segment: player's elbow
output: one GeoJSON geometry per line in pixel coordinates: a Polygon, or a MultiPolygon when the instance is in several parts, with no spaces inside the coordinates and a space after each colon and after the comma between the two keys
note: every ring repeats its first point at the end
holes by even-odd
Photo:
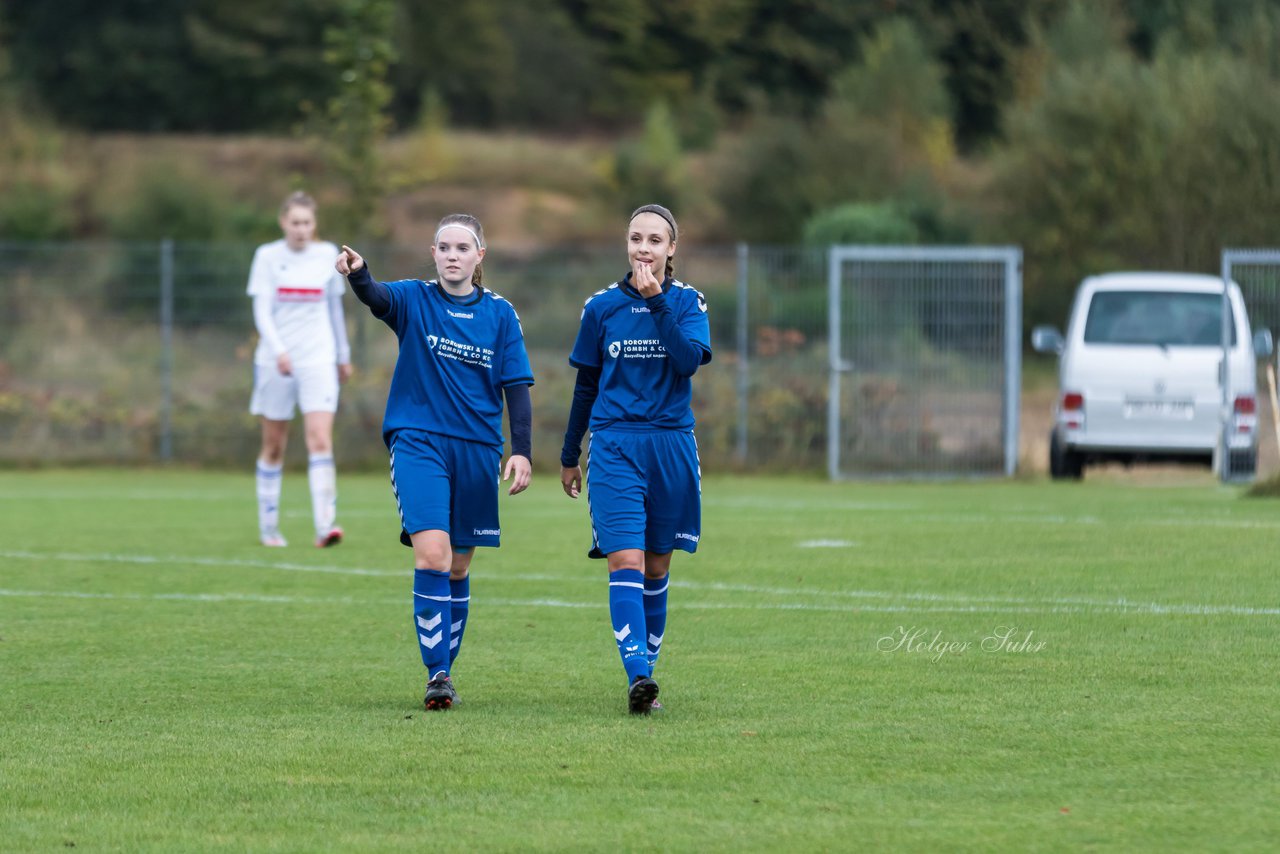
{"type": "Polygon", "coordinates": [[[685,364],[677,364],[673,366],[677,376],[681,378],[690,378],[696,373],[699,366],[695,360],[685,364]]]}

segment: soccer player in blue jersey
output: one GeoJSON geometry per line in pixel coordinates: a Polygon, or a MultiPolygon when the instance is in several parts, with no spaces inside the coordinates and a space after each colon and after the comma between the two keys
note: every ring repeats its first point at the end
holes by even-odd
{"type": "Polygon", "coordinates": [[[383,437],[390,451],[391,480],[401,519],[401,541],[414,549],[413,613],[420,652],[428,677],[424,701],[426,710],[448,710],[458,698],[449,673],[461,645],[470,606],[469,570],[475,546],[499,546],[498,474],[512,483],[508,494],[515,495],[527,489],[531,476],[531,386],[534,380],[518,316],[510,303],[482,285],[481,262],[486,251],[481,223],[470,215],[454,214],[441,220],[431,248],[439,279],[431,281],[413,279],[384,283],[375,281],[361,256],[344,245],[335,268],[347,277],[355,295],[396,333],[400,346],[383,421],[383,437]],[[512,452],[502,469],[504,397],[510,420],[512,452]]]}
{"type": "Polygon", "coordinates": [[[669,569],[674,549],[695,552],[701,535],[700,472],[691,406],[691,377],[712,356],[706,302],[702,294],[672,276],[679,229],[671,212],[658,204],[638,208],[629,219],[626,239],[630,273],[587,299],[569,363],[579,370],[561,457],[561,481],[565,493],[576,500],[582,488],[581,441],[590,427],[588,495],[593,541],[590,557],[608,559],[611,624],[628,681],[628,708],[634,714],[647,714],[657,707],[658,684],[652,677],[665,633],[669,569]]]}

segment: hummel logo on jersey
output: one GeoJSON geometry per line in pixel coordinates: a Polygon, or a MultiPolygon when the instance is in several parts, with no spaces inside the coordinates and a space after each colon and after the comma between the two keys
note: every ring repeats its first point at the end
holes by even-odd
{"type": "Polygon", "coordinates": [[[473,530],[473,536],[500,536],[500,529],[483,529],[477,528],[473,530]]]}
{"type": "Polygon", "coordinates": [[[447,308],[446,311],[451,317],[465,319],[474,319],[474,313],[456,312],[447,308]]]}
{"type": "Polygon", "coordinates": [[[621,352],[621,342],[617,341],[609,343],[608,350],[610,357],[617,358],[621,352]]]}
{"type": "Polygon", "coordinates": [[[676,539],[680,539],[689,540],[695,543],[699,541],[699,536],[697,535],[686,533],[678,533],[674,535],[676,539]]]}
{"type": "Polygon", "coordinates": [[[631,313],[650,313],[650,309],[646,306],[631,306],[631,313]]]}

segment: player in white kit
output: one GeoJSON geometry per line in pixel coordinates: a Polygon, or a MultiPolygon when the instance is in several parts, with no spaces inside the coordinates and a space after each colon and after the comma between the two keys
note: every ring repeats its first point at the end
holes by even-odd
{"type": "Polygon", "coordinates": [[[307,193],[294,192],[282,204],[279,221],[284,238],[258,247],[253,258],[247,291],[253,299],[254,320],[260,339],[254,359],[254,386],[249,412],[261,417],[262,443],[256,474],[260,537],[263,545],[281,547],[287,544],[279,529],[279,505],[284,454],[295,407],[303,412],[316,545],[322,548],[338,544],[344,533],[336,524],[336,476],[332,445],[332,428],[339,397],[339,385],[351,376],[350,353],[341,298],[345,288],[344,278],[333,269],[339,251],[332,243],[316,240],[316,203],[307,193]]]}

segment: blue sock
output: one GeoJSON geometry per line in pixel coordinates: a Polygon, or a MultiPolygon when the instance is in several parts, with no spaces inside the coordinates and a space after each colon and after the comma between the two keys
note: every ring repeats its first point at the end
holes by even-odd
{"type": "Polygon", "coordinates": [[[629,683],[639,676],[649,676],[649,664],[645,646],[646,626],[643,599],[643,572],[634,568],[609,572],[609,599],[612,627],[629,683]]]}
{"type": "Polygon", "coordinates": [[[459,580],[450,579],[450,587],[451,627],[449,660],[451,666],[459,652],[467,620],[469,607],[469,575],[459,580]]]}
{"type": "Polygon", "coordinates": [[[644,578],[643,601],[647,635],[647,655],[649,666],[649,674],[651,677],[659,655],[664,634],[667,615],[667,593],[669,573],[661,578],[644,578]]]}
{"type": "Polygon", "coordinates": [[[451,620],[449,572],[445,571],[422,569],[415,569],[413,586],[415,627],[423,663],[431,677],[442,671],[449,674],[449,643],[451,620]]]}

